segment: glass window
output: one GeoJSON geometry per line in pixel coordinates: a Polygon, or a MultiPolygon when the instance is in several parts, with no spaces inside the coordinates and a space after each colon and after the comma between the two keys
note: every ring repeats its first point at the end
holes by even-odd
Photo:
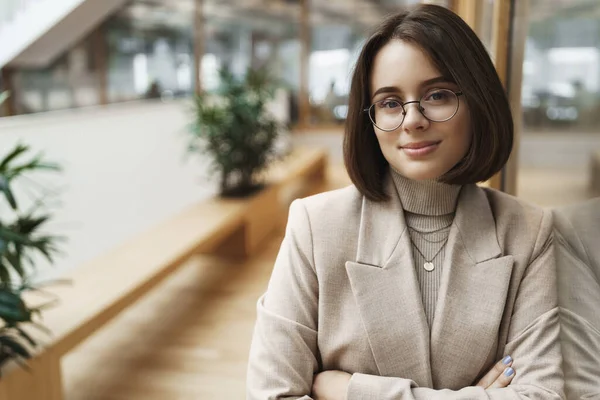
{"type": "Polygon", "coordinates": [[[174,2],[163,0],[133,0],[89,35],[46,68],[34,69],[16,69],[14,76],[16,114],[46,111],[102,104],[102,93],[106,93],[109,103],[147,98],[184,96],[192,93],[195,85],[193,69],[193,48],[192,43],[194,0],[181,0],[174,2]]]}
{"type": "Polygon", "coordinates": [[[577,201],[600,193],[600,180],[593,182],[594,168],[597,175],[600,171],[600,134],[598,127],[600,120],[600,2],[581,0],[532,0],[529,11],[529,27],[524,53],[521,103],[523,127],[519,152],[518,195],[545,205],[556,205],[577,201]]]}
{"type": "Polygon", "coordinates": [[[106,29],[109,47],[108,92],[109,103],[143,98],[174,97],[189,95],[194,91],[193,60],[193,28],[194,0],[181,0],[176,2],[135,0],[106,23],[106,29]]]}
{"type": "Polygon", "coordinates": [[[481,0],[477,5],[477,13],[479,14],[477,18],[477,33],[479,37],[482,41],[486,47],[489,53],[492,54],[493,29],[494,25],[494,2],[503,0],[481,0]]]}
{"type": "Polygon", "coordinates": [[[301,50],[300,33],[300,18],[301,10],[299,2],[273,2],[262,0],[246,4],[211,0],[204,0],[204,33],[205,41],[201,67],[201,82],[205,90],[213,90],[219,86],[219,69],[226,67],[239,76],[243,76],[248,68],[268,68],[274,77],[281,80],[283,87],[279,103],[284,105],[277,111],[282,119],[294,123],[298,121],[298,110],[300,83],[301,50]]]}
{"type": "Polygon", "coordinates": [[[99,103],[98,89],[99,81],[98,69],[92,55],[93,49],[91,37],[88,37],[68,51],[46,68],[34,69],[18,69],[13,76],[15,106],[17,114],[23,114],[94,105],[99,103]]]}

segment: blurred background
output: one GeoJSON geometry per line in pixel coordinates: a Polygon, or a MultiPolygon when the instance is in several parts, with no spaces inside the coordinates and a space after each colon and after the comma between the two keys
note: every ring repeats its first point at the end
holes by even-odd
{"type": "MultiPolygon", "coordinates": [[[[278,85],[266,108],[283,127],[276,146],[283,155],[295,148],[323,148],[328,156],[328,189],[349,184],[342,163],[343,124],[346,118],[350,77],[357,56],[372,27],[385,16],[413,3],[428,2],[451,8],[469,23],[486,45],[509,95],[517,133],[513,155],[505,170],[486,184],[544,207],[555,207],[584,200],[600,194],[600,1],[594,0],[113,0],[0,0],[0,91],[8,96],[0,107],[0,158],[21,142],[64,167],[60,175],[33,177],[34,192],[41,193],[53,209],[48,229],[69,238],[61,253],[52,262],[39,260],[41,277],[68,276],[82,265],[111,252],[189,207],[219,197],[219,184],[210,178],[210,157],[186,157],[190,126],[197,120],[194,98],[198,93],[219,94],[226,83],[220,71],[226,67],[234,78],[243,79],[249,69],[266,69],[278,85]]],[[[128,309],[117,324],[65,358],[63,365],[65,396],[72,399],[199,398],[242,398],[246,355],[254,317],[254,302],[266,285],[280,236],[275,236],[264,255],[234,273],[239,263],[219,261],[228,278],[206,278],[215,272],[207,268],[200,279],[189,269],[152,299],[128,309]],[[171,308],[186,310],[168,319],[171,329],[157,329],[155,315],[171,308]],[[147,354],[163,346],[166,351],[152,357],[147,354]],[[171,336],[177,337],[178,346],[168,344],[171,336]],[[139,330],[123,328],[131,322],[139,330]]]]}
{"type": "MultiPolygon", "coordinates": [[[[305,1],[263,0],[147,0],[68,1],[22,0],[2,0],[0,10],[0,60],[3,87],[13,93],[0,115],[24,115],[151,99],[167,101],[189,98],[197,90],[215,90],[219,85],[219,68],[227,67],[240,76],[250,67],[266,67],[284,83],[278,107],[280,115],[303,140],[313,139],[314,134],[326,132],[341,136],[341,127],[345,118],[350,75],[354,61],[371,27],[384,16],[404,5],[414,3],[419,0],[309,0],[305,1]]],[[[600,3],[592,0],[529,0],[515,6],[506,27],[511,27],[512,42],[507,40],[502,62],[511,63],[506,80],[520,87],[519,107],[515,116],[522,126],[510,191],[548,206],[585,197],[590,185],[590,150],[599,145],[597,135],[600,75],[599,37],[600,3]],[[546,179],[546,175],[568,179],[573,186],[565,198],[562,184],[557,192],[547,192],[556,180],[546,179]],[[519,185],[520,177],[535,183],[519,185]]],[[[510,4],[510,0],[475,0],[465,3],[474,28],[492,52],[496,2],[510,4]]],[[[451,6],[450,0],[435,3],[451,6]]],[[[329,137],[319,140],[336,141],[329,137]]],[[[333,151],[340,150],[335,142],[333,151]]]]}

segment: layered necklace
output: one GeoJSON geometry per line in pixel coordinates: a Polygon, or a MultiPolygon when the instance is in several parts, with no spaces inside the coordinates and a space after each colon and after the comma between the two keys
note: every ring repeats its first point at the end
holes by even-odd
{"type": "Polygon", "coordinates": [[[416,234],[422,238],[426,242],[432,244],[437,244],[441,243],[439,248],[432,257],[428,259],[414,242],[411,234],[411,242],[413,246],[422,257],[425,261],[423,265],[424,269],[429,272],[433,271],[436,267],[433,262],[447,244],[449,238],[449,234],[445,235],[442,239],[432,240],[428,238],[432,236],[449,228],[452,225],[450,224],[439,229],[432,231],[420,231],[414,228],[410,227],[408,228],[412,233],[416,234]]]}

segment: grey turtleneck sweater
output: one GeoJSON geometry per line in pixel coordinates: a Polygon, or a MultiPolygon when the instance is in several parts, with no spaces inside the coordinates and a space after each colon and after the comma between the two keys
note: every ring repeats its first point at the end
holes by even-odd
{"type": "Polygon", "coordinates": [[[446,252],[446,243],[455,213],[457,201],[461,186],[441,183],[434,180],[419,181],[408,179],[392,169],[391,174],[403,207],[405,219],[412,243],[414,266],[420,286],[424,309],[430,328],[433,322],[442,273],[442,266],[446,252]],[[434,270],[428,271],[424,268],[424,264],[429,261],[434,264],[434,270]]]}

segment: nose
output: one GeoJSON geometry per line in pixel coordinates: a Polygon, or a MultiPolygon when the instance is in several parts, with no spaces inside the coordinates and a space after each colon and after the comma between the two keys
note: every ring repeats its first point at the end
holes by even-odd
{"type": "Polygon", "coordinates": [[[402,129],[408,133],[416,131],[421,131],[427,129],[429,125],[429,121],[423,114],[420,109],[420,104],[417,102],[412,102],[404,105],[405,114],[404,119],[402,125],[402,129]]]}

